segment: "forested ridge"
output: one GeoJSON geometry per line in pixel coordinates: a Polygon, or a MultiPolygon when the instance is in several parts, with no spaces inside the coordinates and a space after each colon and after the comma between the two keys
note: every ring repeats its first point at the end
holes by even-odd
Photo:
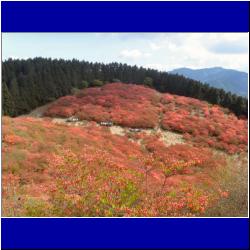
{"type": "Polygon", "coordinates": [[[247,117],[248,111],[248,99],[228,92],[226,92],[222,89],[217,89],[193,80],[181,76],[135,66],[131,66],[126,64],[116,63],[105,64],[101,63],[93,63],[85,61],[41,58],[36,58],[25,60],[8,59],[2,63],[2,79],[3,115],[17,116],[26,113],[39,106],[54,100],[59,97],[70,94],[76,89],[80,89],[88,87],[101,86],[109,82],[115,82],[120,81],[127,83],[143,84],[156,89],[161,92],[168,92],[173,94],[196,98],[202,100],[228,108],[238,116],[242,115],[247,117]]]}

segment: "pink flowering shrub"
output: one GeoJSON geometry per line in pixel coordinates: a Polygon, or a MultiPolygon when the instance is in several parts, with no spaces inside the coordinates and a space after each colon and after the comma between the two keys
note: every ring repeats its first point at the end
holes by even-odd
{"type": "Polygon", "coordinates": [[[248,137],[247,128],[247,119],[238,118],[227,110],[215,105],[210,105],[205,102],[192,98],[168,94],[161,94],[154,90],[140,85],[116,83],[111,84],[107,84],[102,87],[85,89],[73,96],[66,96],[61,98],[48,108],[45,115],[55,117],[64,117],[77,116],[80,120],[97,121],[95,122],[107,121],[111,121],[115,124],[127,127],[152,128],[160,126],[164,129],[173,131],[185,134],[185,139],[194,144],[205,147],[211,147],[223,150],[229,153],[239,153],[247,150],[248,137]]]}
{"type": "Polygon", "coordinates": [[[208,149],[202,149],[186,144],[177,144],[168,147],[160,141],[159,135],[148,135],[141,133],[137,134],[141,144],[131,140],[126,136],[119,136],[111,134],[108,128],[99,127],[93,122],[84,127],[78,127],[52,123],[50,120],[41,120],[22,117],[13,119],[4,117],[4,124],[3,135],[8,138],[9,133],[16,134],[26,142],[22,145],[15,143],[3,142],[3,194],[4,204],[3,213],[7,215],[27,216],[192,216],[202,214],[214,201],[214,196],[221,197],[220,193],[209,193],[199,187],[201,183],[211,180],[205,172],[223,165],[222,159],[218,160],[208,149]]]}
{"type": "Polygon", "coordinates": [[[46,115],[51,116],[68,117],[74,115],[78,117],[82,120],[92,120],[97,122],[106,121],[112,121],[116,124],[123,125],[121,126],[136,127],[151,128],[157,125],[159,108],[151,104],[157,102],[156,97],[156,91],[137,85],[130,85],[118,83],[113,84],[108,84],[99,88],[89,88],[82,91],[75,96],[68,96],[60,98],[58,101],[47,110],[46,115]]]}

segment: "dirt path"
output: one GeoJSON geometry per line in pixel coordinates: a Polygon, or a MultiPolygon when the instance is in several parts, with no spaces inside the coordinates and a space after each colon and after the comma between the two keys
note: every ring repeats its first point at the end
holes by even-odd
{"type": "MultiPolygon", "coordinates": [[[[160,139],[166,146],[170,146],[171,145],[185,143],[185,142],[182,135],[170,131],[162,130],[162,129],[158,127],[157,129],[141,129],[140,133],[144,132],[145,133],[149,135],[152,135],[156,133],[160,134],[160,139]]],[[[53,118],[51,122],[61,124],[66,124],[69,126],[83,126],[83,127],[88,125],[89,121],[87,121],[67,122],[67,119],[63,118],[53,118]]],[[[111,133],[115,135],[124,136],[128,133],[129,133],[129,129],[127,126],[126,128],[116,125],[114,126],[107,127],[110,131],[111,133]]],[[[135,140],[139,143],[140,143],[140,140],[135,140]]],[[[102,125],[97,125],[100,126],[102,125]]]]}
{"type": "MultiPolygon", "coordinates": [[[[162,118],[162,114],[160,114],[159,117],[159,124],[156,128],[150,129],[141,129],[141,132],[144,132],[149,135],[156,133],[160,133],[160,140],[162,141],[168,146],[181,143],[185,143],[185,142],[182,135],[176,133],[161,129],[160,125],[161,123],[162,118]]],[[[22,116],[26,117],[32,117],[36,118],[43,119],[44,115],[44,113],[47,109],[53,102],[52,102],[45,105],[39,107],[35,109],[28,114],[22,116]]],[[[52,118],[52,122],[54,123],[61,124],[65,124],[69,126],[83,126],[83,127],[88,125],[89,121],[83,120],[85,121],[67,122],[67,118],[52,118]]],[[[121,136],[125,136],[129,130],[129,128],[125,128],[117,125],[115,126],[108,127],[111,133],[117,135],[121,136]]],[[[140,143],[139,139],[137,143],[140,143]]]]}
{"type": "Polygon", "coordinates": [[[39,107],[31,111],[29,114],[23,115],[25,117],[32,117],[39,118],[43,117],[44,112],[46,111],[48,107],[52,104],[52,103],[52,102],[45,105],[39,107]]]}

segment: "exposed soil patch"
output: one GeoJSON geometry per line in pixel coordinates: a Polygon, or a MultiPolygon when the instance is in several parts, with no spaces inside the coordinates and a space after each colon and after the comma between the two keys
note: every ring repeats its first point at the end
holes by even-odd
{"type": "Polygon", "coordinates": [[[124,136],[125,134],[125,129],[123,127],[117,126],[111,126],[110,128],[110,132],[113,134],[124,136]]]}
{"type": "Polygon", "coordinates": [[[172,132],[168,131],[163,131],[162,129],[160,133],[161,135],[161,136],[160,140],[162,141],[168,146],[176,144],[184,143],[184,140],[182,135],[172,132]]]}
{"type": "MultiPolygon", "coordinates": [[[[167,146],[185,143],[185,142],[182,135],[180,134],[164,130],[160,129],[162,128],[158,128],[156,129],[140,129],[142,130],[138,133],[145,133],[149,135],[152,135],[156,133],[160,134],[160,140],[167,146]]],[[[69,126],[87,126],[90,122],[85,120],[83,121],[71,122],[67,122],[67,118],[53,118],[52,121],[54,123],[61,124],[65,124],[69,126]]],[[[110,126],[109,128],[111,133],[115,135],[125,136],[128,131],[129,133],[129,128],[125,128],[120,126],[110,126]]],[[[136,140],[140,145],[141,140],[136,140]]],[[[97,124],[97,126],[101,126],[99,125],[97,124]]]]}

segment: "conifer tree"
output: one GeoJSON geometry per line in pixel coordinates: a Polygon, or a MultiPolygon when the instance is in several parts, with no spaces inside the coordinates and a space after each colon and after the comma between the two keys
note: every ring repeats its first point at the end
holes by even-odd
{"type": "MultiPolygon", "coordinates": [[[[213,88],[206,84],[203,84],[198,81],[192,80],[179,75],[175,75],[150,69],[118,63],[102,64],[76,60],[56,60],[39,58],[24,60],[16,60],[10,59],[3,62],[2,67],[2,78],[6,86],[13,101],[14,110],[13,114],[18,115],[29,111],[38,106],[43,105],[47,102],[62,96],[70,94],[73,88],[97,87],[117,79],[122,82],[127,83],[144,84],[164,93],[167,92],[173,94],[196,98],[207,101],[211,103],[221,105],[230,109],[238,115],[243,115],[247,116],[248,112],[247,98],[234,95],[221,89],[213,88]]],[[[9,113],[7,106],[4,106],[4,113],[9,113]]],[[[6,89],[4,86],[6,95],[6,89]]]]}
{"type": "Polygon", "coordinates": [[[10,94],[7,86],[5,82],[3,82],[2,85],[2,109],[3,115],[12,116],[14,115],[14,104],[11,94],[10,94]]]}

